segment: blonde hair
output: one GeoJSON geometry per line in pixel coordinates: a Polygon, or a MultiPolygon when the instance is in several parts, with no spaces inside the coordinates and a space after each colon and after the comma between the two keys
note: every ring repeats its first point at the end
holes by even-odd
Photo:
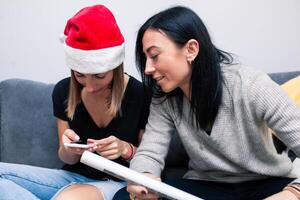
{"type": "MultiPolygon", "coordinates": [[[[113,72],[113,78],[111,86],[111,95],[108,100],[109,100],[109,107],[107,111],[107,113],[113,117],[114,119],[119,113],[121,116],[121,107],[125,89],[123,88],[125,87],[124,82],[124,73],[123,64],[121,64],[121,65],[114,69],[113,72]]],[[[81,92],[83,88],[83,87],[76,79],[73,70],[71,70],[71,78],[69,90],[69,94],[67,102],[67,109],[66,107],[67,116],[72,120],[74,116],[75,111],[78,104],[82,101],[81,96],[81,92]]]]}

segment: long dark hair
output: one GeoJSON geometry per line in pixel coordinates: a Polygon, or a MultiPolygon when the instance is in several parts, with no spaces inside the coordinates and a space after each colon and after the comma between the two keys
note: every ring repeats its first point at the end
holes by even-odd
{"type": "Polygon", "coordinates": [[[222,85],[223,79],[221,71],[221,64],[231,64],[233,60],[232,56],[228,53],[218,49],[213,45],[208,32],[203,22],[195,12],[188,8],[180,6],[176,6],[160,12],[148,19],[141,27],[138,32],[135,51],[137,67],[141,75],[143,81],[148,87],[152,88],[153,96],[157,98],[164,97],[168,100],[175,96],[174,100],[170,101],[172,106],[179,108],[180,117],[182,114],[182,108],[183,94],[182,90],[178,88],[168,93],[164,93],[152,77],[144,74],[146,59],[143,49],[142,39],[146,30],[150,28],[159,30],[163,32],[181,49],[190,39],[194,39],[198,41],[200,50],[199,53],[192,64],[192,73],[190,82],[191,102],[191,110],[196,118],[197,127],[206,130],[210,129],[216,117],[222,98],[222,85]]]}

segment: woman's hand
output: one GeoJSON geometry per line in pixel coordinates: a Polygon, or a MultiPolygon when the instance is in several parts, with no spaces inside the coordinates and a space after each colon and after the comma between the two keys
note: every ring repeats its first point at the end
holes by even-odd
{"type": "Polygon", "coordinates": [[[284,200],[282,199],[287,200],[298,200],[298,198],[292,193],[289,191],[286,190],[282,191],[271,196],[265,199],[266,200],[284,200]]]}
{"type": "Polygon", "coordinates": [[[131,147],[130,146],[127,142],[121,140],[114,136],[110,136],[108,137],[100,140],[88,139],[87,142],[88,144],[92,143],[95,145],[93,149],[95,151],[100,155],[108,159],[113,160],[119,158],[121,155],[122,157],[126,156],[131,147]]]}
{"type": "MultiPolygon", "coordinates": [[[[146,188],[142,186],[133,184],[134,183],[129,183],[127,187],[127,190],[130,194],[130,199],[133,200],[141,200],[145,199],[150,200],[158,200],[159,198],[158,194],[151,192],[146,188]]],[[[153,179],[155,179],[161,181],[161,179],[160,178],[153,175],[154,174],[147,173],[143,173],[147,176],[153,179]]]]}
{"type": "MultiPolygon", "coordinates": [[[[62,140],[63,144],[65,143],[69,143],[79,141],[80,138],[79,137],[74,131],[70,129],[66,129],[63,134],[62,136],[62,140]]],[[[93,151],[93,147],[89,148],[89,149],[73,147],[68,147],[64,145],[64,148],[67,153],[75,154],[78,155],[82,155],[83,152],[87,150],[92,152],[93,151]]]]}

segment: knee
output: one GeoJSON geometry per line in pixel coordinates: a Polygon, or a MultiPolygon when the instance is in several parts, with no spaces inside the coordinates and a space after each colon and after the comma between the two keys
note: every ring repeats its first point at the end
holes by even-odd
{"type": "Polygon", "coordinates": [[[102,193],[96,187],[89,185],[80,184],[76,184],[71,186],[70,186],[65,189],[59,193],[55,200],[67,200],[71,199],[74,200],[83,200],[87,199],[92,200],[102,200],[104,199],[102,193]]]}

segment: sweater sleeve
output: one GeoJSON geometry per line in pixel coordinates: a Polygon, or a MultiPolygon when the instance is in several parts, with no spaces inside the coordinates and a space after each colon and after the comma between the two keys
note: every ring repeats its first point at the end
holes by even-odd
{"type": "Polygon", "coordinates": [[[140,172],[148,172],[156,176],[160,177],[160,176],[165,164],[165,158],[168,152],[171,136],[174,130],[174,124],[167,107],[167,101],[161,102],[162,101],[157,99],[151,101],[150,112],[147,125],[141,143],[138,148],[137,152],[134,157],[131,161],[130,166],[133,170],[140,172]]]}
{"type": "Polygon", "coordinates": [[[271,129],[275,131],[277,135],[285,144],[287,146],[295,152],[298,157],[300,157],[300,110],[295,103],[279,85],[274,82],[265,74],[259,74],[256,78],[249,81],[249,96],[251,103],[251,109],[253,109],[258,119],[263,119],[271,129]]]}

